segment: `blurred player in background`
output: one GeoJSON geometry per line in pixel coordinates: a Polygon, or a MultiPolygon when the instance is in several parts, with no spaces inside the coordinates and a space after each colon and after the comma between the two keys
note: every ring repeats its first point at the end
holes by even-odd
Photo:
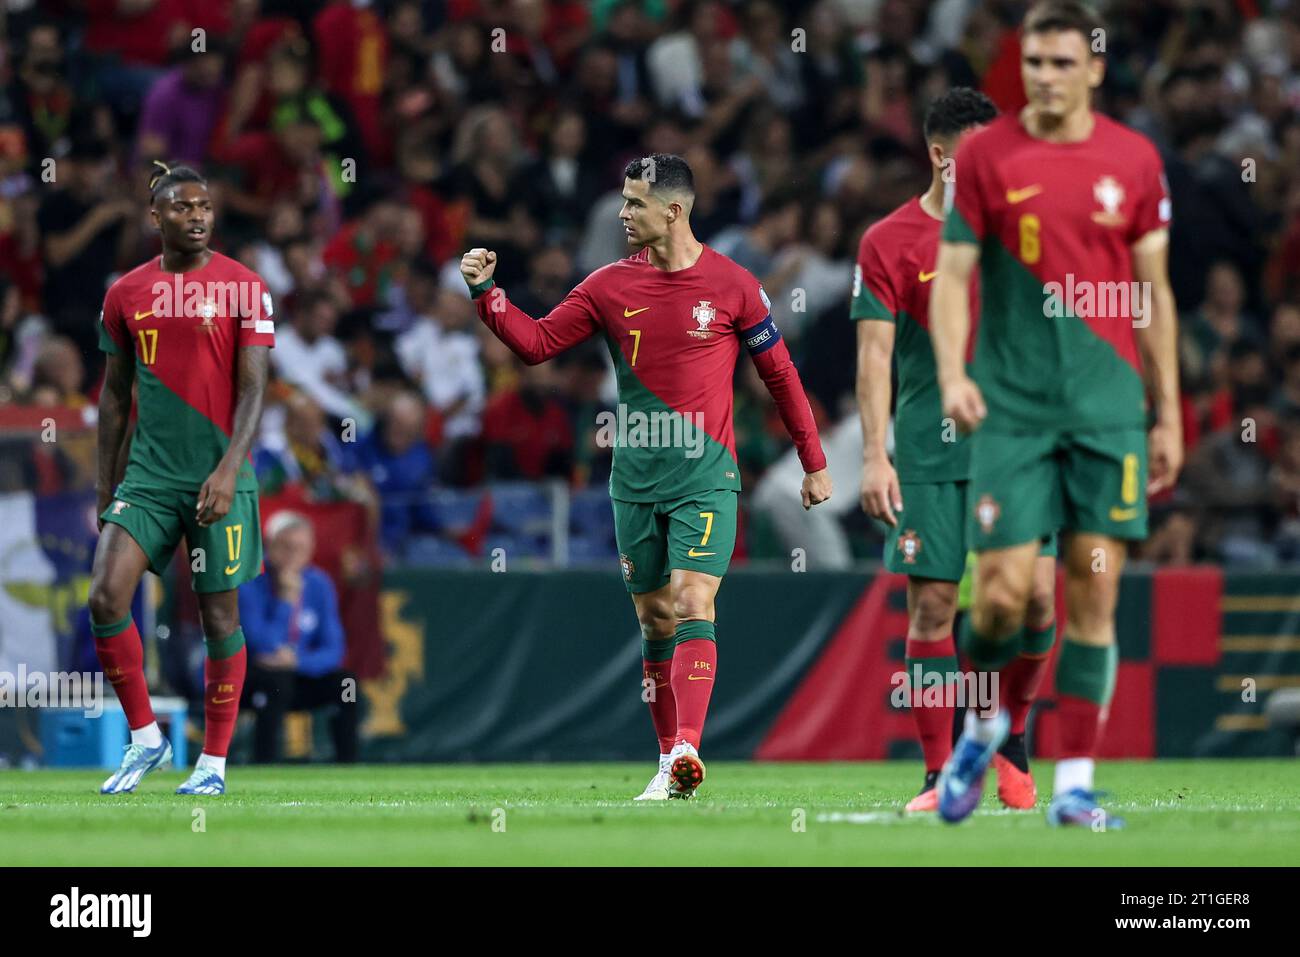
{"type": "MultiPolygon", "coordinates": [[[[954,201],[944,225],[930,313],[943,409],[964,431],[979,428],[972,451],[972,539],[979,556],[971,615],[963,629],[964,648],[976,669],[1005,673],[1025,644],[1025,620],[1041,538],[1059,528],[1069,531],[1065,552],[1067,621],[1055,675],[1061,748],[1048,820],[1051,824],[1119,825],[1099,807],[1093,785],[1094,752],[1116,677],[1115,608],[1127,542],[1147,535],[1146,493],[1157,493],[1175,482],[1182,458],[1174,302],[1166,271],[1170,206],[1159,154],[1149,140],[1090,108],[1090,92],[1103,81],[1104,32],[1093,13],[1080,2],[1044,2],[1031,7],[1022,26],[1022,72],[1028,104],[1019,116],[1002,116],[966,140],[957,156],[954,201]],[[971,378],[964,363],[970,327],[969,284],[979,265],[982,309],[971,378]]],[[[939,812],[948,821],[962,821],[978,804],[988,763],[1008,732],[1007,710],[968,715],[965,730],[939,779],[939,812]]]]}
{"type": "Polygon", "coordinates": [[[143,775],[167,762],[173,753],[155,721],[144,674],[141,638],[129,612],[132,597],[146,569],[161,574],[184,536],[205,637],[205,740],[194,772],[176,793],[220,794],[225,792],[225,762],[246,671],[245,640],[240,626],[236,588],[261,572],[262,552],[257,487],[248,453],[259,426],[273,337],[271,299],[258,275],[209,247],[214,216],[206,181],[193,169],[160,165],[150,182],[152,218],[161,235],[163,253],[119,278],[107,291],[101,316],[100,345],[108,355],[106,377],[99,404],[97,484],[100,536],[94,558],[89,601],[97,654],[125,712],[132,736],[119,769],[101,786],[101,794],[133,791],[143,775]],[[122,476],[124,447],[135,385],[137,422],[122,476]]]}
{"type": "MultiPolygon", "coordinates": [[[[884,558],[888,570],[908,576],[908,629],[904,667],[914,690],[910,708],[922,747],[926,773],[921,790],[905,807],[909,812],[937,810],[936,780],[951,751],[955,706],[946,694],[942,703],[922,703],[922,687],[946,687],[960,677],[952,626],[968,550],[965,524],[969,512],[970,442],[942,412],[929,329],[929,303],[942,222],[945,183],[954,168],[952,158],[962,137],[995,119],[997,108],[983,93],[957,87],[938,98],[927,111],[924,128],[932,170],[931,187],[868,229],[860,241],[850,316],[858,322],[857,394],[863,433],[862,508],[889,527],[884,558]],[[898,389],[892,465],[885,449],[890,407],[891,364],[897,360],[898,389]]],[[[999,797],[1009,808],[1032,809],[1037,798],[1024,741],[1025,722],[1054,641],[1055,540],[1049,539],[1034,565],[1024,644],[1004,676],[1002,692],[1012,717],[1011,731],[996,757],[999,797]]],[[[972,322],[978,309],[978,287],[970,289],[972,322]]]]}
{"type": "Polygon", "coordinates": [[[610,489],[622,572],[642,629],[644,686],[660,748],[659,769],[638,800],[690,797],[706,775],[698,747],[716,674],[715,597],[735,546],[739,481],[732,422],[733,377],[742,344],[749,351],[796,445],[805,473],[801,495],[805,509],[830,498],[831,483],[809,404],[760,284],[747,270],[696,240],[689,223],[695,185],[689,164],[675,155],[655,154],[627,165],[620,216],[635,254],[591,273],[548,315],[536,321],[514,306],[493,281],[497,254],[481,248],[469,251],[460,265],[484,323],[528,365],[539,363],[599,333],[603,335],[617,371],[619,398],[610,489]]]}

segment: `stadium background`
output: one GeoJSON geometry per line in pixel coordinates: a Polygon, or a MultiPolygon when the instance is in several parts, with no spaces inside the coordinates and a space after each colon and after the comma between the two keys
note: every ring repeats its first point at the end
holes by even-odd
{"type": "MultiPolygon", "coordinates": [[[[318,528],[318,562],[335,577],[366,713],[364,758],[412,760],[644,757],[653,741],[637,688],[638,632],[619,579],[606,493],[610,451],[594,443],[596,414],[614,401],[607,361],[594,346],[527,370],[477,324],[455,265],[462,250],[480,244],[500,251],[499,278],[522,307],[540,316],[587,272],[625,253],[616,217],[622,164],[651,150],[685,154],[697,175],[696,234],[762,278],[826,435],[853,428],[853,328],[847,317],[853,251],[863,230],[928,182],[919,124],[928,100],[955,83],[982,87],[1005,111],[1021,105],[1015,31],[1023,3],[899,0],[796,2],[301,2],[266,0],[10,0],[0,53],[0,670],[94,668],[84,596],[93,544],[94,409],[103,370],[94,328],[106,285],[159,248],[146,217],[149,160],[186,160],[209,176],[220,210],[215,245],[260,272],[278,300],[274,377],[256,457],[265,517],[286,506],[309,513],[318,528]]],[[[1125,581],[1120,610],[1121,672],[1103,755],[1291,754],[1295,744],[1264,717],[1269,696],[1300,681],[1300,121],[1300,8],[1281,2],[1106,3],[1108,72],[1096,105],[1150,135],[1163,154],[1175,208],[1170,267],[1178,308],[1188,465],[1176,491],[1153,503],[1153,532],[1125,581]]],[[[881,535],[856,507],[856,487],[837,487],[838,513],[791,533],[771,507],[790,445],[749,362],[737,374],[736,433],[746,491],[736,561],[718,602],[725,668],[707,738],[717,757],[864,758],[915,754],[907,714],[890,709],[888,677],[903,661],[902,579],[878,573],[881,535]]],[[[156,689],[189,697],[202,643],[182,561],[138,598],[156,689]]],[[[42,745],[26,714],[0,711],[0,760],[31,761],[42,745]]],[[[1050,688],[1034,719],[1035,752],[1050,758],[1054,744],[1050,688]]],[[[295,722],[297,754],[312,750],[309,723],[295,722]]]]}

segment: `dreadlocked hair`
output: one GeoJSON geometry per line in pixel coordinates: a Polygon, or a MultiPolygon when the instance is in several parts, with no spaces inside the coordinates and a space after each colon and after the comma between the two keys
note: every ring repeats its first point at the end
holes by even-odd
{"type": "Polygon", "coordinates": [[[150,198],[152,202],[156,201],[159,194],[167,188],[181,183],[192,182],[206,186],[206,180],[195,170],[184,165],[171,166],[159,160],[154,160],[149,182],[150,198]]]}

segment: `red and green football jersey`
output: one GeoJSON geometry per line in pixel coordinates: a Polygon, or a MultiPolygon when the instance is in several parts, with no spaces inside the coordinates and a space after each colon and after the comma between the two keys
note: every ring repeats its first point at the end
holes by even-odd
{"type": "MultiPolygon", "coordinates": [[[[237,354],[240,346],[274,346],[271,296],[258,275],[237,262],[215,251],[205,267],[182,274],[163,271],[157,256],[118,279],[107,292],[101,317],[99,346],[110,355],[129,349],[135,354],[137,420],[124,481],[145,486],[197,491],[217,466],[229,446],[237,398],[237,354]]],[[[256,490],[257,484],[250,462],[244,462],[238,472],[237,490],[256,490]]]]}
{"type": "Polygon", "coordinates": [[[980,245],[981,319],[972,369],[989,409],[986,427],[1002,430],[1046,428],[1120,428],[1145,426],[1146,404],[1134,323],[1149,321],[1149,298],[1134,280],[1130,247],[1149,232],[1169,226],[1171,210],[1162,164],[1155,147],[1142,135],[1096,112],[1090,138],[1076,143],[1051,143],[1030,136],[1016,116],[1004,115],[969,137],[956,156],[956,177],[942,239],[980,245]]]}
{"type": "MultiPolygon", "coordinates": [[[[959,482],[969,478],[970,460],[969,444],[950,422],[944,421],[934,353],[930,337],[929,305],[942,222],[926,213],[918,197],[909,201],[867,230],[859,244],[850,316],[855,320],[885,321],[896,324],[894,354],[897,376],[894,439],[894,463],[900,482],[959,482]]],[[[971,283],[972,325],[978,320],[978,283],[971,283]]]]}
{"type": "Polygon", "coordinates": [[[743,341],[776,403],[806,471],[821,470],[825,463],[811,409],[783,340],[770,318],[768,301],[758,280],[735,262],[705,246],[695,265],[669,273],[650,264],[646,250],[595,271],[546,316],[535,321],[509,302],[503,289],[495,288],[475,298],[480,319],[525,362],[538,363],[598,333],[603,335],[617,372],[619,408],[596,425],[614,449],[609,492],[616,499],[632,502],[668,502],[707,490],[741,488],[733,430],[733,378],[743,341]]]}

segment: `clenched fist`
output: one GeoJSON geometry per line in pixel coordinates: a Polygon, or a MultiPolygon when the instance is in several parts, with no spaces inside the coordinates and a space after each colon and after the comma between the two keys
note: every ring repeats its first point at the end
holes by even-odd
{"type": "Polygon", "coordinates": [[[464,254],[461,261],[460,268],[462,275],[467,283],[471,288],[482,284],[492,278],[497,260],[497,253],[483,248],[475,248],[464,254]]]}

